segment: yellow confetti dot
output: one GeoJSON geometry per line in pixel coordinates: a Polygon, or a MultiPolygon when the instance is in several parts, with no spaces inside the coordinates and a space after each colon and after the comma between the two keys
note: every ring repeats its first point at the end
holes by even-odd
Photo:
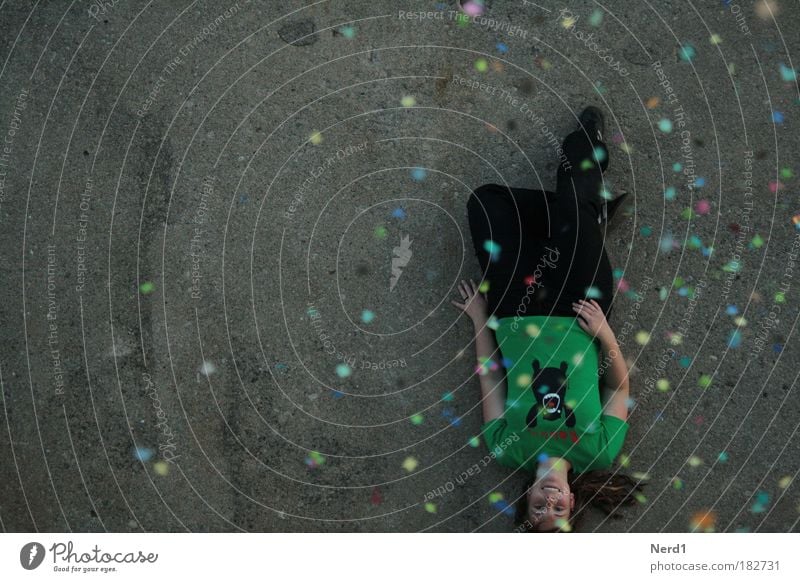
{"type": "Polygon", "coordinates": [[[734,319],[734,323],[739,327],[744,327],[748,324],[746,318],[739,316],[734,319]]]}
{"type": "Polygon", "coordinates": [[[566,29],[572,28],[578,20],[576,18],[569,16],[571,17],[566,17],[561,20],[561,26],[566,29]]]}
{"type": "Polygon", "coordinates": [[[656,386],[659,391],[664,392],[668,391],[670,388],[670,384],[668,380],[662,378],[657,381],[656,386]]]}
{"type": "Polygon", "coordinates": [[[564,518],[558,518],[555,522],[556,527],[563,532],[568,533],[572,531],[572,527],[568,520],[564,518]]]}
{"type": "Polygon", "coordinates": [[[419,463],[414,457],[407,457],[403,462],[402,466],[407,472],[412,472],[418,467],[419,463]]]}
{"type": "Polygon", "coordinates": [[[710,40],[711,44],[713,45],[717,45],[722,43],[722,39],[720,35],[715,33],[711,35],[710,40]]]}
{"type": "Polygon", "coordinates": [[[314,132],[310,137],[309,140],[313,145],[317,145],[319,144],[323,141],[322,134],[318,132],[314,132]]]}
{"type": "Polygon", "coordinates": [[[490,286],[489,281],[483,281],[479,287],[479,291],[482,293],[487,293],[489,290],[490,286]]]}
{"type": "Polygon", "coordinates": [[[517,385],[521,387],[526,387],[530,384],[532,380],[532,376],[528,374],[520,374],[517,379],[517,385]]]}
{"type": "Polygon", "coordinates": [[[627,141],[625,141],[620,144],[620,148],[623,152],[627,154],[631,154],[633,150],[632,146],[629,145],[627,141]]]}
{"type": "Polygon", "coordinates": [[[650,338],[650,333],[644,330],[642,330],[636,333],[635,340],[639,345],[645,345],[649,342],[650,338]]]}
{"type": "Polygon", "coordinates": [[[584,355],[581,353],[576,353],[572,358],[572,362],[573,366],[580,366],[582,363],[584,359],[584,355]]]}
{"type": "Polygon", "coordinates": [[[650,477],[649,473],[643,472],[635,472],[631,473],[631,475],[634,479],[642,481],[646,481],[650,479],[650,477]]]}
{"type": "Polygon", "coordinates": [[[414,107],[416,104],[416,99],[412,96],[404,96],[401,100],[401,105],[404,107],[414,107]]]}
{"type": "Polygon", "coordinates": [[[669,340],[670,345],[675,346],[681,345],[683,341],[683,336],[681,333],[675,332],[670,335],[669,340]]]}
{"type": "Polygon", "coordinates": [[[703,461],[698,457],[694,455],[691,455],[687,461],[690,467],[694,467],[694,468],[698,467],[703,464],[703,461]]]}
{"type": "Polygon", "coordinates": [[[637,494],[634,494],[635,499],[641,504],[643,504],[647,502],[647,497],[644,495],[640,493],[635,493],[637,494]]]}
{"type": "Polygon", "coordinates": [[[779,480],[778,484],[781,489],[786,489],[790,485],[792,481],[792,477],[790,476],[784,476],[779,480]]]}
{"type": "Polygon", "coordinates": [[[163,461],[157,461],[153,466],[155,473],[160,476],[166,476],[169,472],[169,464],[163,461]]]}
{"type": "Polygon", "coordinates": [[[574,409],[577,407],[578,403],[576,400],[568,400],[567,402],[566,400],[566,405],[571,408],[574,409]]]}
{"type": "Polygon", "coordinates": [[[534,324],[530,324],[526,326],[526,332],[529,336],[533,338],[537,338],[540,334],[540,327],[534,324]]]}
{"type": "Polygon", "coordinates": [[[630,457],[626,454],[622,453],[619,458],[619,462],[621,466],[627,468],[630,464],[630,457]]]}

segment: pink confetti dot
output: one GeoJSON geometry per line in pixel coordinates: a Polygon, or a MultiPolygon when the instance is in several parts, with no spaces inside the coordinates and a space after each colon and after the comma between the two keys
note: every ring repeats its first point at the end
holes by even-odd
{"type": "Polygon", "coordinates": [[[471,16],[478,16],[483,13],[484,9],[483,5],[477,2],[473,1],[469,1],[464,3],[462,7],[465,13],[471,16]]]}
{"type": "Polygon", "coordinates": [[[775,193],[784,185],[778,181],[774,180],[769,182],[769,188],[772,193],[775,193]]]}
{"type": "Polygon", "coordinates": [[[710,209],[710,204],[707,200],[703,199],[698,201],[695,206],[695,210],[697,214],[701,215],[705,215],[709,213],[710,209]]]}
{"type": "Polygon", "coordinates": [[[627,292],[630,288],[630,286],[628,282],[622,278],[621,277],[617,285],[617,289],[621,292],[623,293],[627,292]]]}

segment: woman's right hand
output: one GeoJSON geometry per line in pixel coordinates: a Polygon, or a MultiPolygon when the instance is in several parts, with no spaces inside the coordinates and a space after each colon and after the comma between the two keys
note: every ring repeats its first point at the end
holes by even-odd
{"type": "Polygon", "coordinates": [[[599,304],[593,300],[588,301],[580,300],[572,304],[573,309],[576,313],[578,322],[581,328],[592,336],[596,337],[603,343],[614,339],[614,335],[599,304]]]}

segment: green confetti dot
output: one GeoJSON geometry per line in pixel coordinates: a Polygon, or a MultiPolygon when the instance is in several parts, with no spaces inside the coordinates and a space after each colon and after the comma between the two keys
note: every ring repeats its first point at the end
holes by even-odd
{"type": "Polygon", "coordinates": [[[589,159],[585,159],[581,162],[580,169],[583,170],[588,170],[594,167],[594,163],[589,159]]]}
{"type": "Polygon", "coordinates": [[[597,27],[602,23],[603,17],[603,13],[600,9],[595,9],[589,17],[589,22],[590,26],[597,27]]]}
{"type": "Polygon", "coordinates": [[[476,70],[480,72],[484,72],[488,70],[488,63],[486,59],[480,58],[475,61],[474,66],[476,70]]]}
{"type": "Polygon", "coordinates": [[[503,494],[499,492],[493,492],[488,496],[489,502],[493,504],[498,502],[499,501],[503,500],[503,494]]]}
{"type": "Polygon", "coordinates": [[[711,376],[710,376],[706,374],[703,374],[699,377],[698,382],[698,386],[702,388],[708,388],[711,384],[712,380],[711,376]]]}
{"type": "Polygon", "coordinates": [[[445,392],[442,397],[442,401],[448,402],[453,400],[454,396],[452,392],[445,392]]]}
{"type": "Polygon", "coordinates": [[[356,31],[353,26],[344,26],[339,29],[339,31],[346,39],[351,39],[355,37],[356,31]]]}
{"type": "Polygon", "coordinates": [[[662,392],[666,392],[670,389],[670,384],[668,380],[666,379],[659,379],[656,384],[658,390],[662,392]]]}
{"type": "Polygon", "coordinates": [[[435,514],[437,511],[437,505],[431,502],[427,502],[424,507],[427,512],[430,513],[435,514]]]}
{"type": "Polygon", "coordinates": [[[642,226],[640,230],[640,234],[645,237],[648,237],[652,235],[652,228],[649,226],[642,226]]]}
{"type": "Polygon", "coordinates": [[[149,282],[145,282],[140,285],[139,289],[142,294],[148,294],[152,293],[155,289],[155,287],[154,283],[147,281],[149,282]]]}
{"type": "Polygon", "coordinates": [[[362,322],[366,324],[370,323],[374,320],[375,316],[374,312],[373,312],[369,310],[363,310],[361,316],[362,322]]]}
{"type": "Polygon", "coordinates": [[[350,376],[352,372],[351,367],[343,363],[336,366],[336,374],[341,378],[346,378],[350,376]]]}
{"type": "Polygon", "coordinates": [[[679,162],[675,162],[672,167],[673,171],[676,172],[676,173],[681,171],[682,169],[682,164],[679,162]]]}
{"type": "Polygon", "coordinates": [[[420,414],[416,414],[410,417],[410,422],[414,425],[420,425],[422,424],[424,419],[422,415],[420,414]]]}
{"type": "Polygon", "coordinates": [[[379,239],[384,239],[387,235],[387,229],[383,226],[377,226],[374,231],[374,236],[379,239]]]}
{"type": "Polygon", "coordinates": [[[793,177],[794,176],[793,171],[789,167],[785,167],[781,169],[780,174],[781,178],[785,179],[789,179],[793,177]]]}
{"type": "Polygon", "coordinates": [[[686,44],[681,47],[679,54],[681,59],[687,62],[691,61],[696,55],[696,51],[694,47],[690,44],[686,44]]]}
{"type": "Polygon", "coordinates": [[[469,441],[469,445],[473,448],[478,448],[480,445],[480,441],[479,437],[475,436],[472,436],[469,441]]]}
{"type": "Polygon", "coordinates": [[[725,463],[728,461],[729,457],[728,453],[724,451],[723,451],[718,454],[718,461],[721,463],[725,463]]]}
{"type": "Polygon", "coordinates": [[[785,298],[785,294],[782,292],[777,292],[774,297],[774,302],[777,303],[784,303],[786,299],[785,298]]]}
{"type": "Polygon", "coordinates": [[[752,247],[757,249],[762,247],[764,243],[763,239],[760,235],[756,234],[753,238],[750,243],[752,247]]]}

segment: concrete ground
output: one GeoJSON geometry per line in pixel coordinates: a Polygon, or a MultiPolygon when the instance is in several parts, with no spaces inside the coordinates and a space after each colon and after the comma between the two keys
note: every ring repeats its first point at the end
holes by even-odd
{"type": "Polygon", "coordinates": [[[799,7],[796,2],[575,2],[492,0],[463,19],[454,0],[444,2],[108,1],[42,2],[0,1],[0,270],[0,378],[2,382],[0,524],[4,531],[511,531],[508,507],[517,497],[526,477],[484,460],[479,399],[470,324],[449,304],[457,279],[479,276],[464,207],[471,190],[486,182],[553,188],[560,141],[590,102],[608,112],[609,193],[628,192],[630,202],[606,242],[619,282],[612,323],[632,367],[633,412],[620,469],[648,481],[644,497],[616,521],[592,514],[585,531],[797,531],[800,516],[798,354],[798,192],[797,79],[799,7]]]}

